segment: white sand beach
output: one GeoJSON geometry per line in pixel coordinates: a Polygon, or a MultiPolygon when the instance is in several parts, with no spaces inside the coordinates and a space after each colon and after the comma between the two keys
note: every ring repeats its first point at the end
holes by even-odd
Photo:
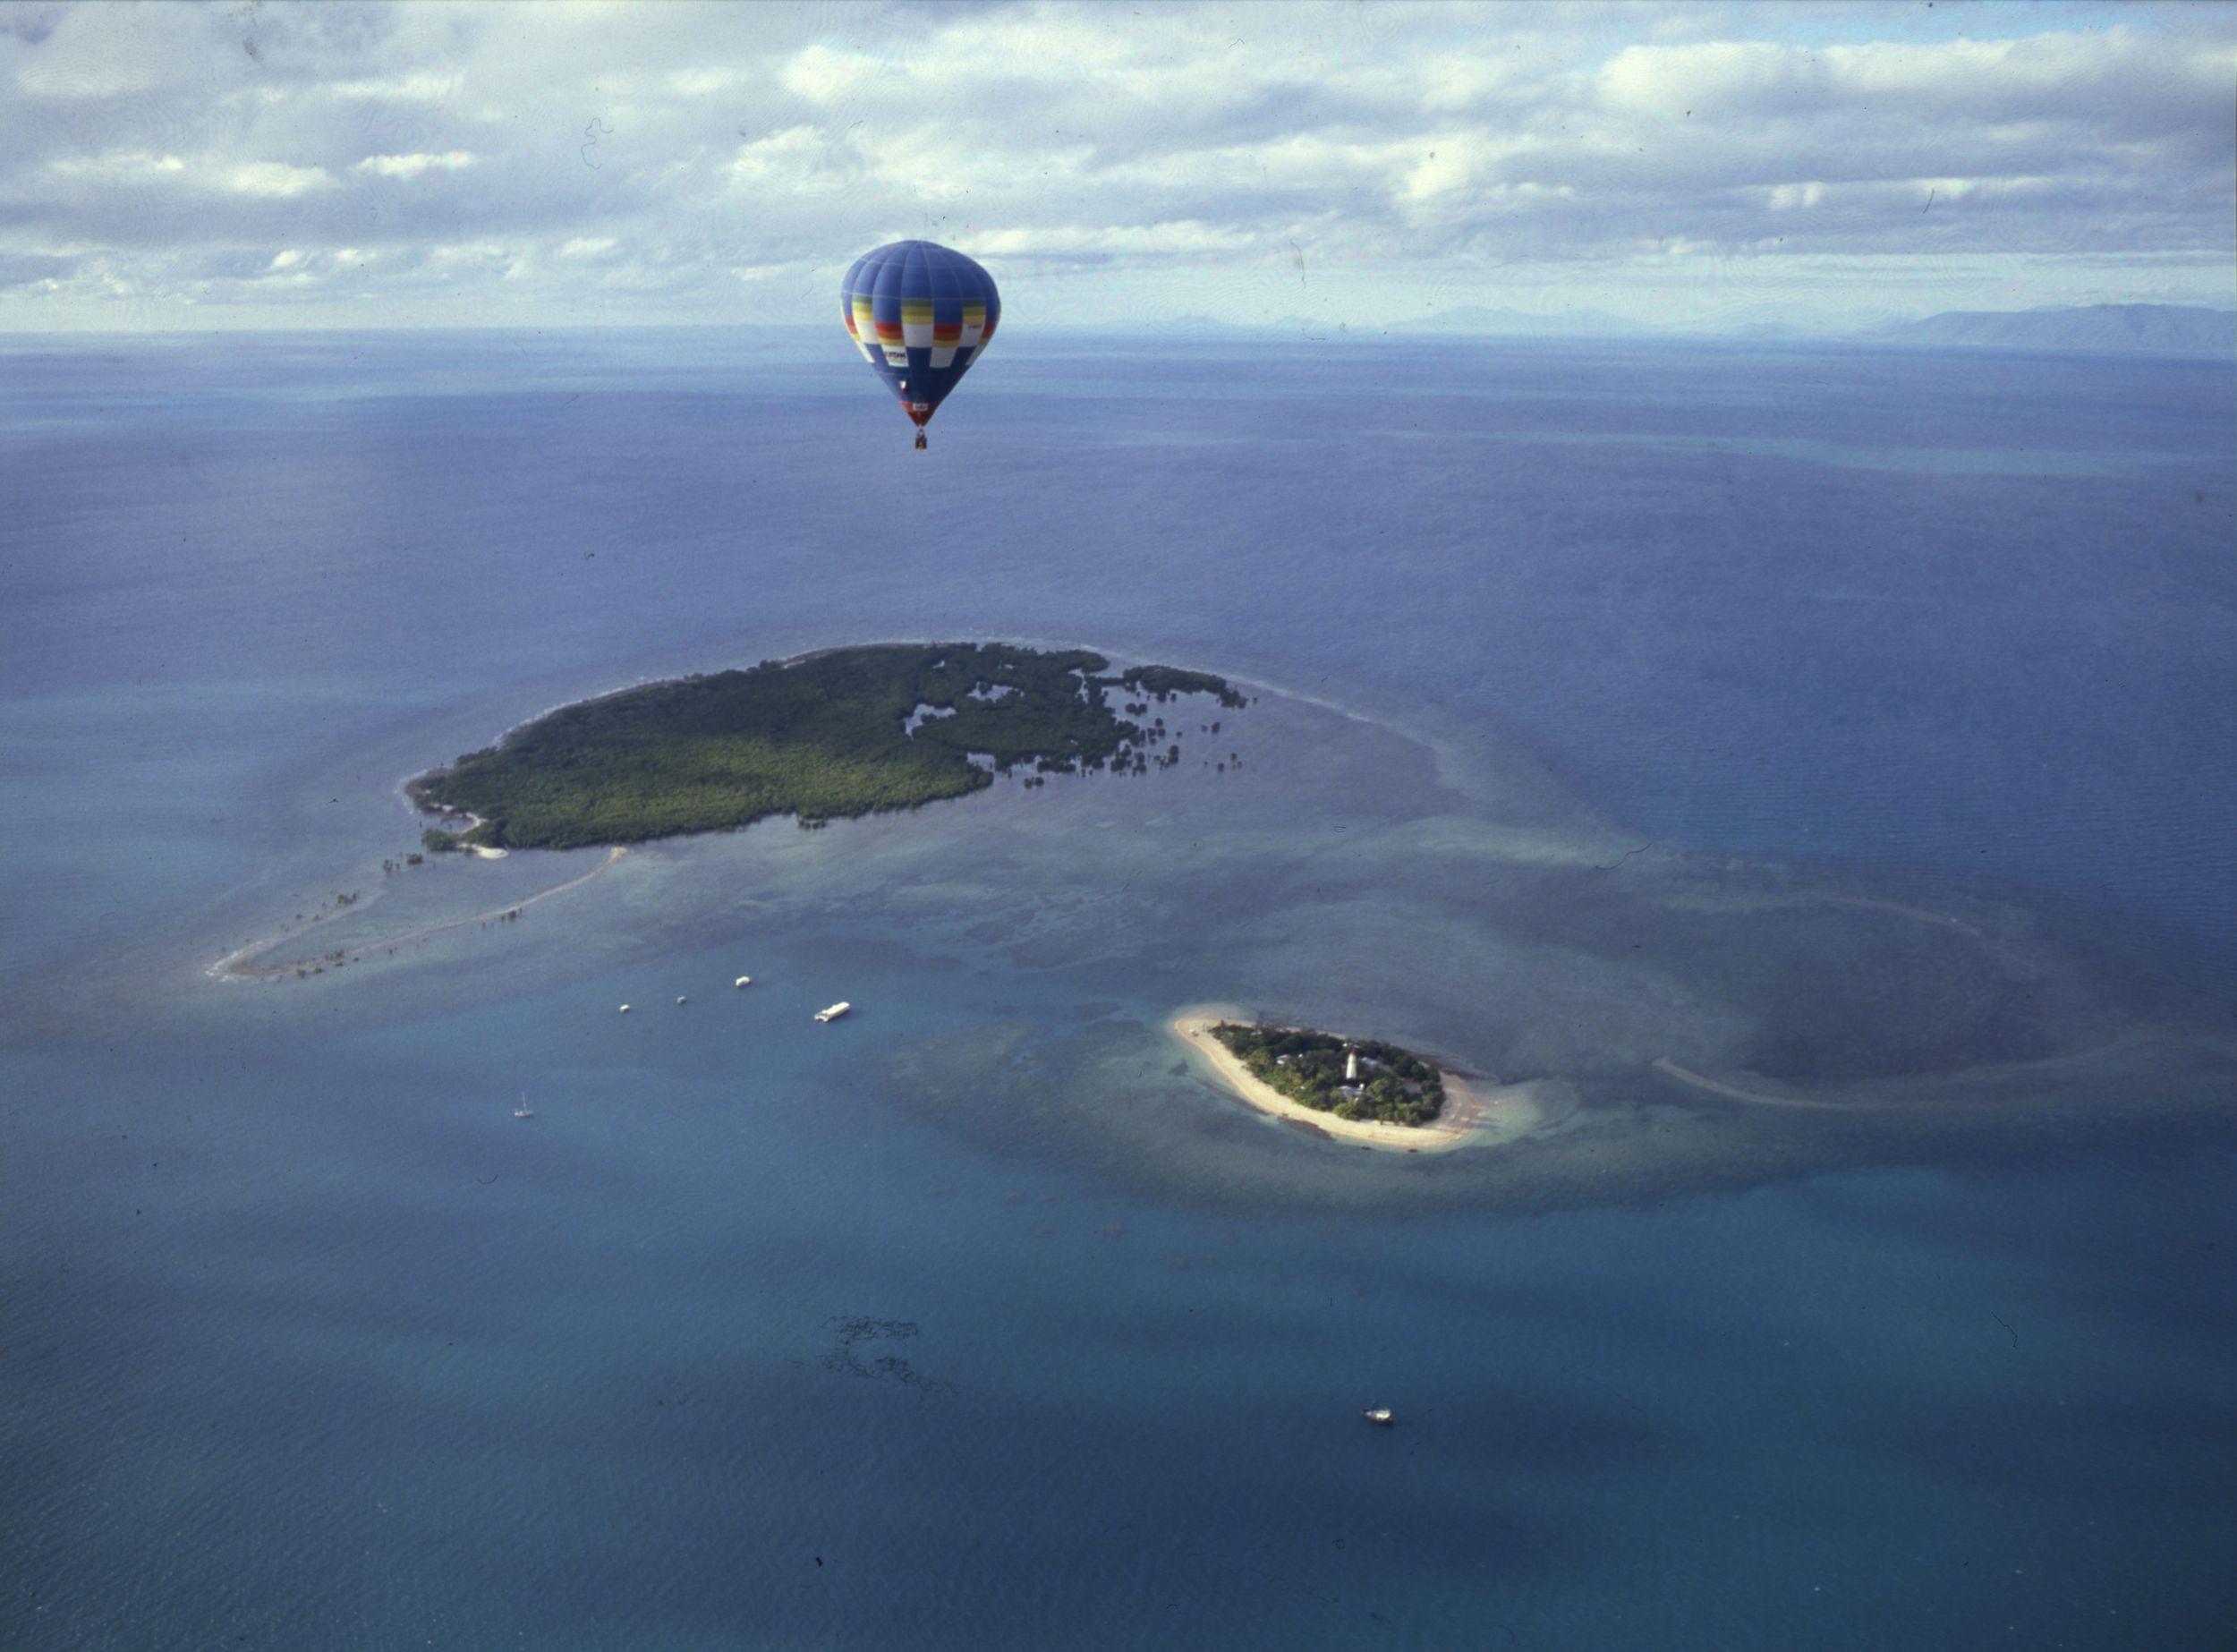
{"type": "Polygon", "coordinates": [[[1180,1010],[1169,1024],[1169,1032],[1229,1090],[1249,1105],[1272,1116],[1302,1123],[1345,1142],[1376,1150],[1404,1153],[1444,1152],[1466,1145],[1484,1145],[1514,1139],[1541,1126],[1545,1117],[1530,1085],[1498,1086],[1472,1085],[1450,1071],[1442,1072],[1445,1100],[1437,1120],[1418,1127],[1344,1119],[1297,1103],[1253,1075],[1240,1059],[1211,1035],[1211,1028],[1223,1022],[1251,1023],[1253,1015],[1233,1005],[1204,1003],[1180,1010]]]}

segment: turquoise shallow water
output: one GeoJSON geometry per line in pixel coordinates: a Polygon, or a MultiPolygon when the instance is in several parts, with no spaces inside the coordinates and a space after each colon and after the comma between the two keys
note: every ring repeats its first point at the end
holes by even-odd
{"type": "MultiPolygon", "coordinates": [[[[1648,1035],[1764,1052],[1748,958],[1678,950],[1657,877],[1698,898],[1817,853],[1810,877],[2027,921],[2082,1021],[2192,1016],[2227,977],[2226,699],[2227,387],[2177,367],[2000,363],[1989,386],[1908,366],[1533,354],[1456,416],[1484,462],[1296,429],[1279,394],[1331,374],[1382,415],[1418,381],[1382,359],[1280,365],[1262,394],[1134,391],[1059,451],[1020,437],[1079,399],[1054,357],[937,433],[931,515],[900,542],[838,478],[882,476],[885,409],[643,340],[554,355],[393,344],[46,362],[6,404],[6,925],[0,1554],[11,1638],[29,1646],[1353,1647],[2208,1646],[2228,1632],[2231,1154],[2215,1127],[2054,1128],[1845,1146],[1806,1176],[1768,1163],[1710,1193],[1626,1171],[1534,1213],[1463,1167],[1359,1162],[1240,1114],[1166,1072],[1155,1021],[1204,995],[1416,1018],[1408,1033],[1498,1071],[1648,1035]],[[543,877],[534,857],[382,885],[378,862],[412,841],[396,781],[549,704],[631,679],[850,639],[950,633],[1088,643],[1252,675],[1365,719],[1271,694],[1222,732],[1244,770],[1002,792],[914,817],[650,849],[504,932],[469,931],[311,984],[217,984],[200,966],[336,889],[372,889],[361,924],[543,877]],[[1493,845],[1638,846],[1630,895],[1548,907],[1577,945],[1509,954],[1478,920],[1534,876],[1493,845]],[[1736,437],[2088,456],[1953,477],[1701,447],[1690,386],[1736,437]],[[1668,1004],[1591,1018],[1634,918],[1668,1004]],[[1571,439],[1502,443],[1515,407],[1571,439]]],[[[1857,922],[1779,942],[1831,949],[1816,1052],[1893,1051],[1889,936],[1925,969],[1972,956],[1857,922]]],[[[1958,1059],[2027,1031],[1912,1020],[1910,1039],[1958,1059]]]]}

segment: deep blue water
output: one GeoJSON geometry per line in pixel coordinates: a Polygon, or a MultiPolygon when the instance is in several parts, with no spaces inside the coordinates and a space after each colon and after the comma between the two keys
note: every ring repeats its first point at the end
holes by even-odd
{"type": "MultiPolygon", "coordinates": [[[[898,1094],[879,1055],[998,1021],[1052,1028],[1176,1002],[1096,958],[1065,868],[1127,853],[1086,794],[1005,828],[1042,882],[983,899],[940,883],[992,817],[965,814],[646,856],[495,942],[300,987],[215,984],[196,966],[410,842],[394,782],[553,703],[630,680],[857,640],[955,635],[1084,643],[1235,673],[1398,720],[1570,788],[1611,830],[1695,855],[1810,857],[2101,917],[2188,988],[2236,992],[2236,403],[2228,370],[2171,362],[1640,348],[1122,349],[1034,340],[1021,325],[936,422],[928,456],[840,348],[732,335],[12,341],[0,349],[0,742],[7,785],[0,1205],[0,1609],[24,1646],[1357,1647],[2210,1646],[2232,1632],[2232,1154],[2199,1140],[1845,1171],[1742,1191],[1516,1218],[1406,1198],[1325,1209],[1118,1171],[1032,1118],[1006,1144],[898,1094]],[[1025,913],[1049,962],[988,961],[959,932],[1025,913]],[[841,996],[874,1007],[840,1034],[804,1011],[841,996]],[[1350,1418],[1370,1396],[1403,1409],[1388,1435],[1350,1418]]],[[[1274,750],[1264,792],[1174,791],[1170,828],[1190,843],[1286,830],[1274,750]]],[[[1210,917],[1169,942],[1208,991],[1231,937],[1210,917]]]]}

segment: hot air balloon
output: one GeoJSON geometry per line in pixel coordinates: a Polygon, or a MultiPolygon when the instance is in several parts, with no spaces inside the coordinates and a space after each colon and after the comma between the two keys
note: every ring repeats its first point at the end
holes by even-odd
{"type": "Polygon", "coordinates": [[[906,414],[919,427],[915,445],[920,451],[927,446],[923,426],[992,339],[1001,304],[995,284],[984,268],[965,255],[930,242],[911,239],[881,246],[858,258],[843,280],[843,319],[862,353],[897,397],[906,414]]]}

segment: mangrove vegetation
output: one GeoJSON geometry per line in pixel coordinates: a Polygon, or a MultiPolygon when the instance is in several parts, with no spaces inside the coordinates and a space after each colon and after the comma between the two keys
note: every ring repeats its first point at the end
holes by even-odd
{"type": "Polygon", "coordinates": [[[1088,651],[1042,651],[997,643],[857,647],[646,685],[561,709],[410,783],[419,807],[450,818],[478,817],[465,832],[429,832],[427,847],[581,847],[737,828],[770,815],[795,814],[804,827],[967,795],[1018,767],[1042,775],[1105,769],[1138,774],[1179,762],[1179,747],[1159,717],[1145,728],[1106,704],[1106,691],[1118,688],[1162,702],[1175,694],[1206,694],[1232,707],[1246,702],[1221,677],[1147,666],[1107,677],[1110,661],[1088,651]]]}

